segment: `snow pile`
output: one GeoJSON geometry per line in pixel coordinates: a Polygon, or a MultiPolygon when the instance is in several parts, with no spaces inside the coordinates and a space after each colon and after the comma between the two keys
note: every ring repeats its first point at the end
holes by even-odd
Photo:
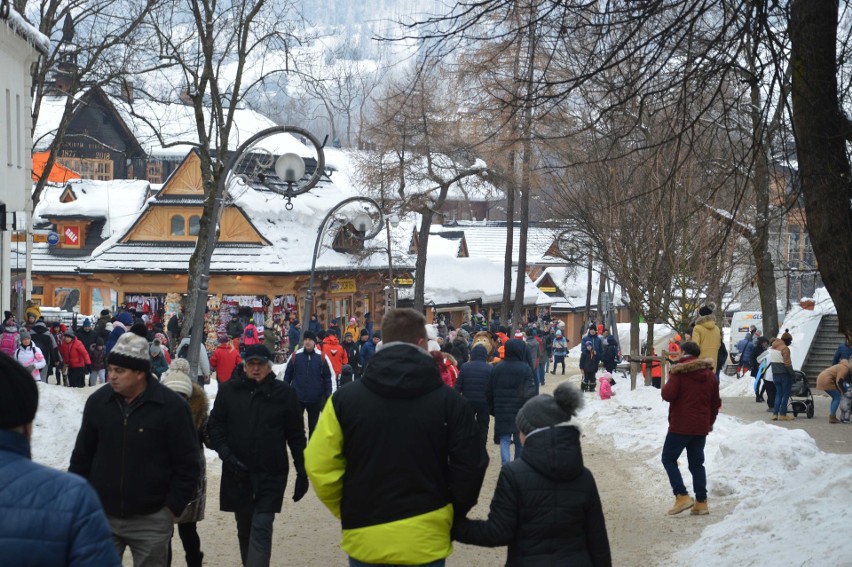
{"type": "MultiPolygon", "coordinates": [[[[849,500],[844,494],[852,481],[852,455],[828,454],[819,450],[811,437],[802,429],[788,429],[762,422],[746,423],[722,412],[707,440],[705,452],[710,502],[728,500],[737,504],[729,515],[706,528],[695,543],[677,551],[665,564],[676,565],[692,564],[700,556],[702,565],[761,565],[770,563],[780,544],[794,538],[798,545],[784,545],[784,563],[796,565],[839,565],[849,563],[842,545],[813,545],[826,540],[826,534],[845,532],[849,500]]],[[[667,429],[668,404],[662,401],[658,389],[641,386],[631,393],[628,383],[622,381],[615,387],[618,395],[606,401],[590,396],[578,419],[588,435],[607,437],[615,449],[630,454],[641,453],[649,466],[664,476],[660,456],[667,429]]],[[[729,388],[750,386],[752,379],[729,377],[729,388]]],[[[685,455],[679,460],[687,487],[692,488],[685,455]]]]}

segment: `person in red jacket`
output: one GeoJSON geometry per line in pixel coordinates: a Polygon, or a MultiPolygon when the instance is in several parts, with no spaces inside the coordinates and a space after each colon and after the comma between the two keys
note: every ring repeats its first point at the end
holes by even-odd
{"type": "Polygon", "coordinates": [[[216,371],[217,381],[220,385],[230,380],[236,367],[242,362],[239,352],[228,337],[224,335],[219,340],[220,344],[214,352],[210,359],[210,365],[212,369],[216,371]]]}
{"type": "Polygon", "coordinates": [[[707,435],[712,431],[721,403],[712,360],[697,358],[702,350],[692,341],[680,345],[683,355],[678,363],[672,366],[669,379],[661,390],[662,399],[670,403],[668,432],[665,440],[661,459],[676,498],[674,506],[667,512],[670,516],[692,508],[692,515],[705,515],[709,513],[707,505],[706,476],[704,465],[704,449],[707,435]],[[687,453],[688,465],[692,478],[696,501],[689,497],[676,461],[685,449],[687,453]]]}
{"type": "Polygon", "coordinates": [[[69,386],[81,388],[85,385],[86,368],[91,365],[91,359],[83,343],[77,338],[72,330],[66,330],[64,333],[62,343],[59,347],[59,351],[64,365],[64,373],[67,373],[68,377],[69,386]]]}
{"type": "Polygon", "coordinates": [[[322,351],[329,359],[331,361],[335,376],[339,376],[344,365],[349,363],[346,350],[339,342],[337,336],[333,333],[329,333],[323,341],[322,351]]]}

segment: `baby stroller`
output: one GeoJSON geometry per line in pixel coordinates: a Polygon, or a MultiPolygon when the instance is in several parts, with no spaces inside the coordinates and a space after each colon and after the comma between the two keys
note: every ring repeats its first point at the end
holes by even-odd
{"type": "Polygon", "coordinates": [[[806,414],[808,419],[813,418],[814,414],[814,400],[804,373],[800,371],[795,371],[793,377],[789,403],[789,411],[792,411],[794,417],[801,413],[806,414]],[[794,399],[794,397],[801,398],[806,399],[794,399]]]}

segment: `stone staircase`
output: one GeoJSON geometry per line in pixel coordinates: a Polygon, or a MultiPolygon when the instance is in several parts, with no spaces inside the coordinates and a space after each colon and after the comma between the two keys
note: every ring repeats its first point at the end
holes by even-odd
{"type": "Polygon", "coordinates": [[[823,316],[815,337],[813,339],[805,361],[801,370],[806,374],[809,383],[812,389],[815,385],[818,374],[831,365],[832,358],[838,346],[845,341],[845,336],[838,332],[839,321],[838,315],[823,315],[823,316]]]}

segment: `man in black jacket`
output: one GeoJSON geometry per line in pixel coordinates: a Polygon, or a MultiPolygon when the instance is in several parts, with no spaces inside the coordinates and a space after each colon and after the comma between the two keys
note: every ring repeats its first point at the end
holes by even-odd
{"type": "Polygon", "coordinates": [[[487,352],[485,346],[478,344],[471,352],[471,360],[462,365],[454,388],[467,399],[475,415],[479,427],[481,445],[484,451],[487,441],[490,416],[487,394],[490,384],[493,366],[487,363],[487,352]]]}
{"type": "Polygon", "coordinates": [[[144,337],[128,332],[121,336],[107,358],[108,384],[91,395],[84,408],[82,423],[71,458],[69,471],[85,477],[96,490],[107,515],[119,557],[129,545],[136,567],[166,565],[174,518],[181,514],[194,495],[200,472],[196,431],[187,403],[174,392],[160,384],[150,371],[151,363],[148,344],[144,337]]]}
{"type": "Polygon", "coordinates": [[[450,531],[454,514],[462,516],[476,503],[488,458],[480,446],[478,428],[468,403],[456,392],[442,382],[438,367],[426,351],[427,335],[424,315],[412,309],[395,309],[387,311],[382,322],[383,346],[372,358],[361,379],[337,390],[325,407],[306,453],[306,465],[317,495],[335,516],[341,519],[343,534],[341,546],[353,563],[406,565],[441,564],[451,551],[450,531]]]}
{"type": "Polygon", "coordinates": [[[308,490],[308,478],[305,472],[303,452],[306,444],[302,412],[293,389],[287,384],[276,379],[271,367],[271,353],[264,345],[251,345],[246,348],[244,367],[238,366],[230,380],[220,386],[209,420],[209,432],[212,448],[217,451],[223,462],[220,495],[220,510],[235,513],[242,565],[269,566],[271,555],[274,515],[281,511],[289,469],[285,444],[289,446],[297,476],[293,500],[298,502],[308,490]]]}

